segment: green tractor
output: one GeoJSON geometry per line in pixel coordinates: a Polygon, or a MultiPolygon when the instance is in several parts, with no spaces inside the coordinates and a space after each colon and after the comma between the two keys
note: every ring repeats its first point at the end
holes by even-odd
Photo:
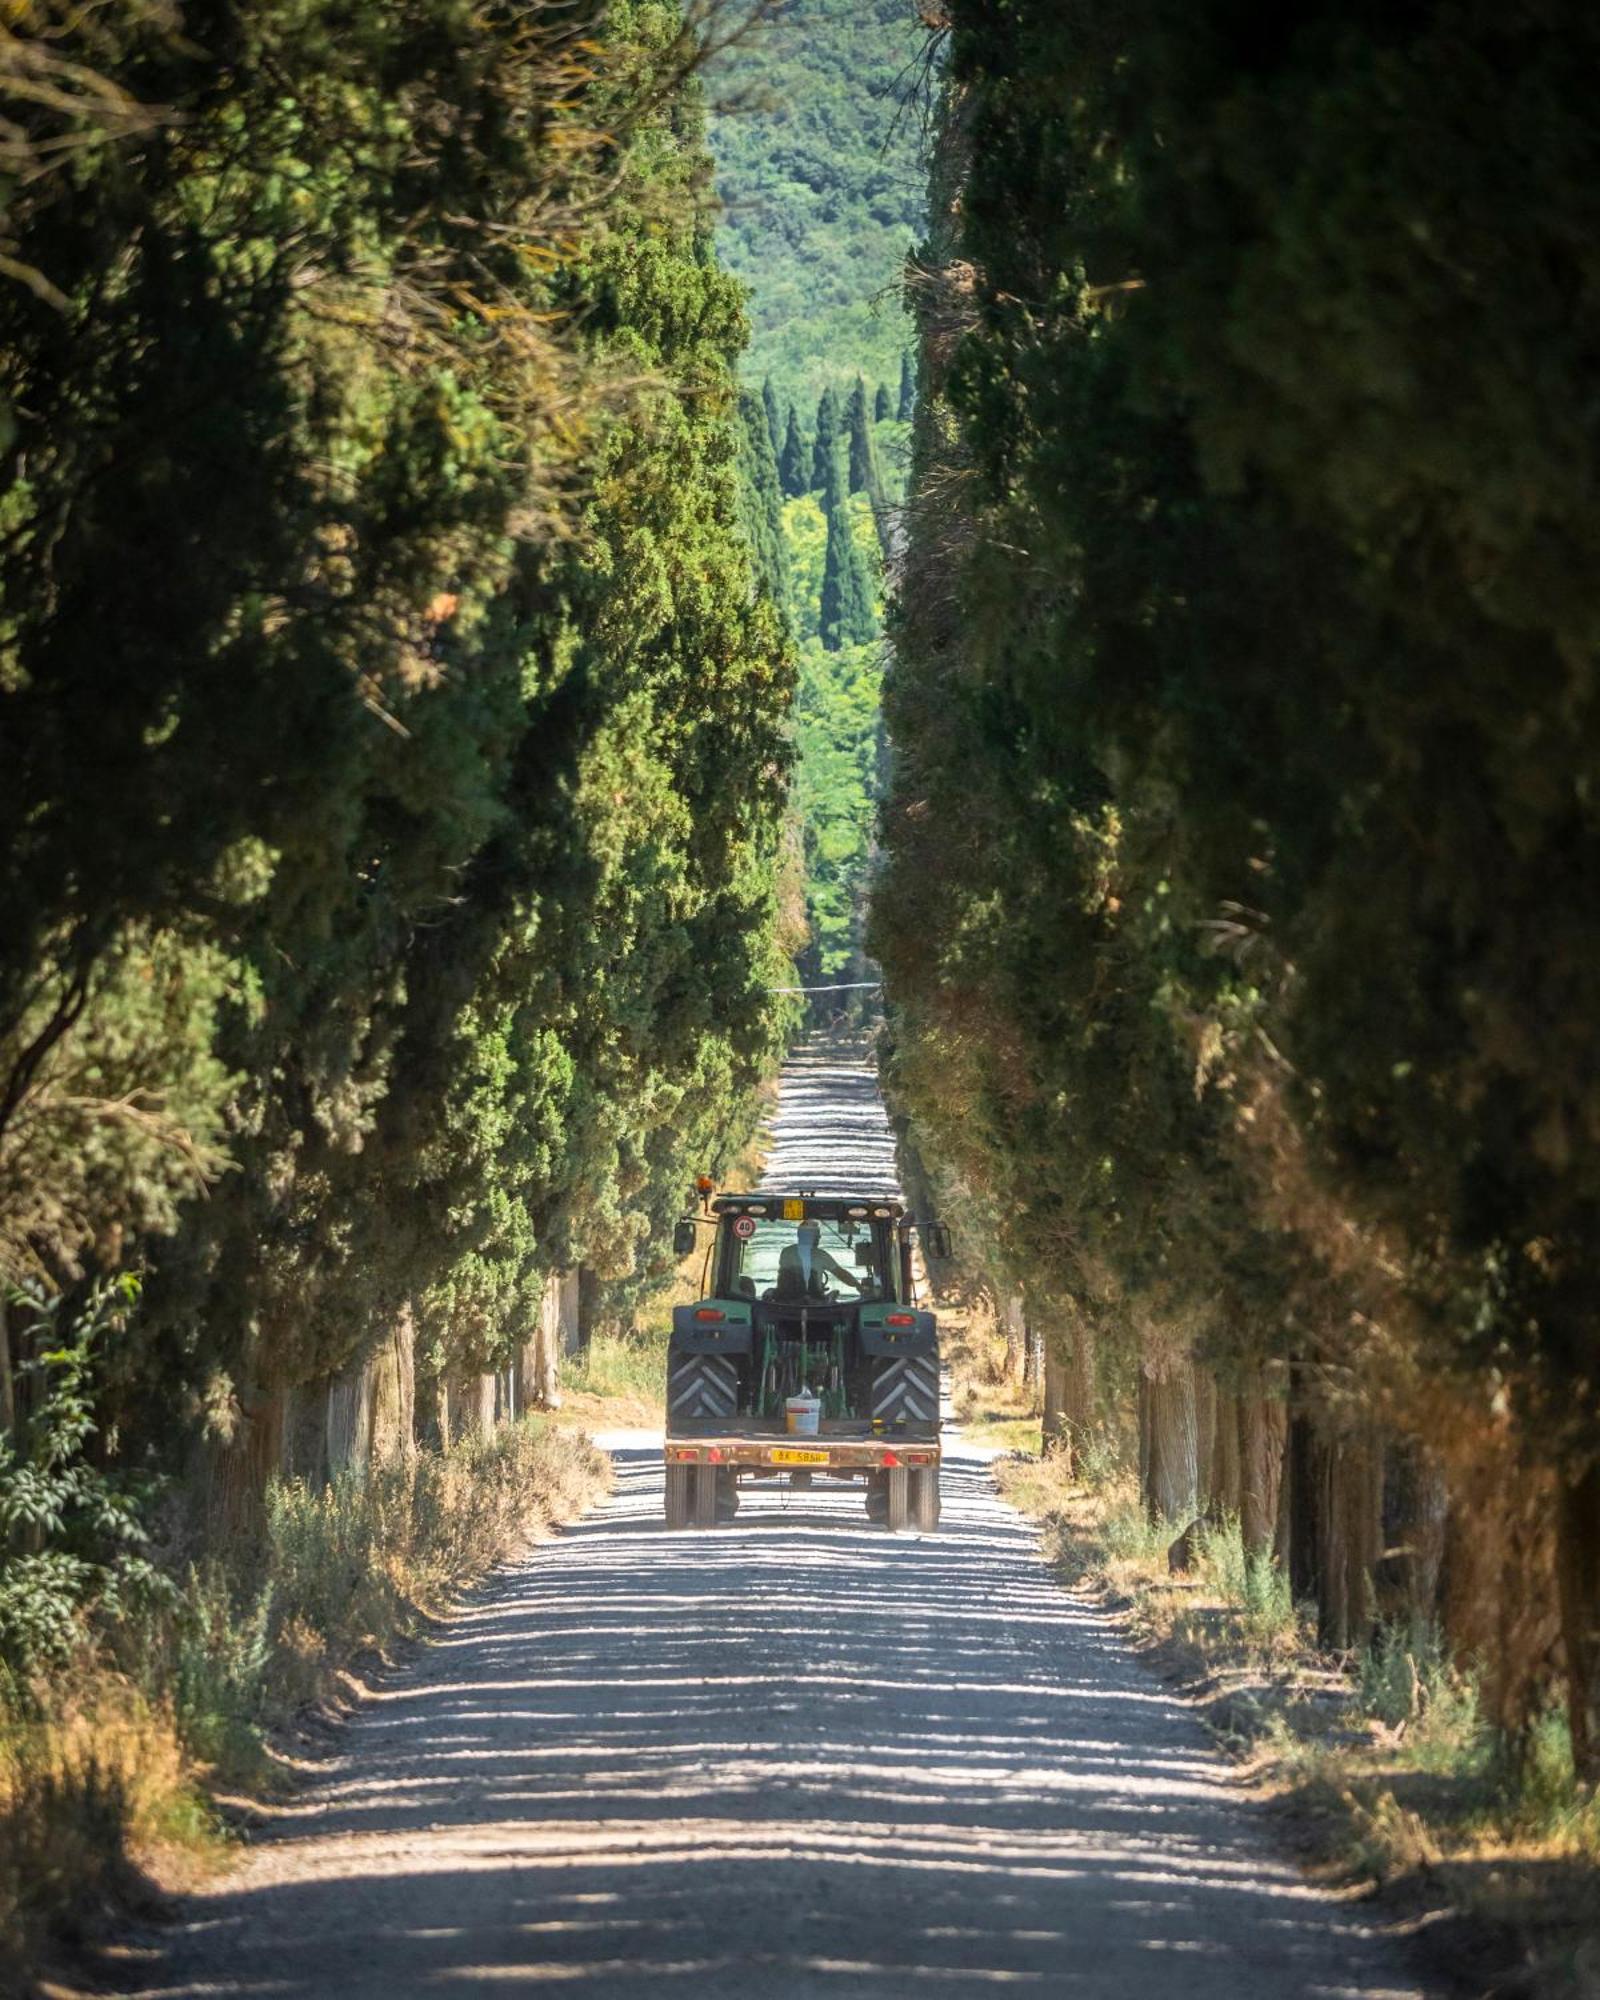
{"type": "MultiPolygon", "coordinates": [[[[665,1451],[666,1517],[669,1528],[710,1527],[736,1510],[741,1485],[778,1479],[802,1490],[817,1481],[853,1483],[864,1490],[868,1515],[895,1529],[935,1530],[940,1514],[940,1370],[936,1319],[915,1300],[911,1256],[914,1225],[898,1200],[867,1196],[759,1192],[706,1197],[700,1213],[680,1220],[674,1242],[680,1257],[705,1247],[699,1304],[675,1308],[668,1358],[665,1451]]],[[[930,1224],[930,1249],[948,1255],[947,1232],[930,1224]]]]}

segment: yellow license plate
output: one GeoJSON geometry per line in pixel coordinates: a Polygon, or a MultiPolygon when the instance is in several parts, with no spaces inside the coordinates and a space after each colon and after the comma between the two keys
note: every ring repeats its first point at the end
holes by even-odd
{"type": "Polygon", "coordinates": [[[791,1464],[827,1464],[829,1454],[823,1450],[780,1449],[772,1449],[769,1455],[770,1461],[774,1463],[791,1464]]]}
{"type": "Polygon", "coordinates": [[[782,1204],[783,1220],[799,1222],[805,1219],[805,1206],[803,1200],[787,1199],[782,1204]]]}

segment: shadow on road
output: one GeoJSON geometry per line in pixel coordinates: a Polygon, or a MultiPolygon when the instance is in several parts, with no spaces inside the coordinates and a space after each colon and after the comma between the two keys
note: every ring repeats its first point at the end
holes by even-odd
{"type": "Polygon", "coordinates": [[[618,1453],[618,1492],[602,1511],[508,1572],[356,1720],[343,1758],[279,1829],[243,1883],[201,1900],[152,1971],[150,1992],[314,1995],[493,1990],[549,1982],[599,1995],[830,1995],[983,1994],[1002,1984],[1084,1995],[1182,1995],[1188,2000],[1409,1992],[1384,1944],[1277,1858],[1187,1713],[1133,1662],[1101,1616],[1053,1583],[1024,1524],[993,1497],[982,1462],[956,1458],[947,1471],[945,1529],[936,1537],[894,1536],[866,1522],[859,1494],[758,1495],[731,1525],[703,1535],[664,1530],[658,1453],[633,1446],[618,1453]]]}

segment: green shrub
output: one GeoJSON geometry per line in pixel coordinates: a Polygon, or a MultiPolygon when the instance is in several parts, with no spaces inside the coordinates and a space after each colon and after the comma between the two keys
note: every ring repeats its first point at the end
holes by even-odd
{"type": "Polygon", "coordinates": [[[1489,1758],[1489,1737],[1473,1676],[1453,1662],[1440,1629],[1428,1619],[1414,1618],[1381,1624],[1358,1662],[1356,1699],[1359,1711],[1393,1729],[1403,1728],[1406,1759],[1422,1768],[1463,1773],[1483,1769],[1489,1758]]]}

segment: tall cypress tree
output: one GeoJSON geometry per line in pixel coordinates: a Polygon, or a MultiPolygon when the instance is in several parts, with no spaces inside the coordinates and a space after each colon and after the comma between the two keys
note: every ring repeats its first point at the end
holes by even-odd
{"type": "Polygon", "coordinates": [[[836,460],[825,488],[824,504],[827,532],[819,624],[820,641],[828,651],[838,651],[845,644],[867,643],[877,635],[878,625],[872,580],[856,539],[842,471],[836,460]]]}
{"type": "Polygon", "coordinates": [[[830,385],[823,393],[818,405],[816,429],[813,447],[809,489],[826,495],[829,489],[830,475],[837,453],[839,434],[839,407],[836,393],[830,385]]]}
{"type": "Polygon", "coordinates": [[[786,433],[779,460],[779,477],[784,498],[799,498],[808,491],[807,456],[795,406],[792,402],[789,407],[786,433]]]}
{"type": "Polygon", "coordinates": [[[915,395],[915,381],[910,352],[903,352],[897,417],[900,421],[909,422],[913,415],[915,395]]]}
{"type": "Polygon", "coordinates": [[[782,447],[783,435],[781,414],[777,395],[769,374],[764,380],[761,395],[772,453],[775,460],[782,447]]]}
{"type": "Polygon", "coordinates": [[[788,599],[787,557],[783,529],[778,469],[771,447],[768,413],[750,391],[741,391],[739,398],[740,436],[738,502],[741,528],[750,547],[758,583],[780,612],[786,612],[788,599]]]}
{"type": "Polygon", "coordinates": [[[880,485],[868,413],[867,396],[863,379],[858,375],[847,404],[845,415],[845,432],[848,442],[848,479],[850,492],[865,492],[877,502],[880,485]]]}
{"type": "Polygon", "coordinates": [[[876,390],[873,414],[875,422],[881,422],[889,419],[893,413],[893,402],[887,384],[880,382],[876,390]]]}

